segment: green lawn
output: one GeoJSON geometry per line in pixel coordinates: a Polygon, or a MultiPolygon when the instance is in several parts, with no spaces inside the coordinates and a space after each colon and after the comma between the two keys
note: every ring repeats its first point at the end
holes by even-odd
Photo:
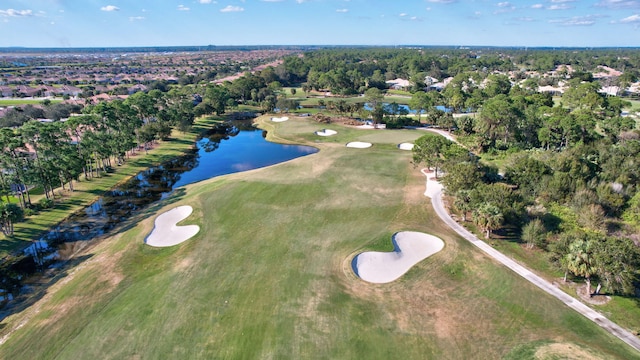
{"type": "MultiPolygon", "coordinates": [[[[640,359],[640,355],[602,329],[492,261],[441,224],[424,195],[424,178],[410,163],[411,153],[396,149],[395,141],[415,139],[416,131],[357,130],[300,119],[274,124],[265,117],[258,120],[269,132],[268,138],[302,142],[320,147],[319,153],[274,166],[217,178],[194,185],[131,219],[121,230],[89,251],[87,260],[52,285],[37,305],[2,320],[0,335],[11,334],[0,348],[0,358],[32,359],[155,359],[159,358],[246,359],[354,359],[469,359],[526,358],[551,345],[583,351],[597,358],[640,359]],[[367,250],[390,251],[390,235],[401,230],[424,231],[441,237],[446,243],[443,251],[420,263],[395,283],[374,285],[356,278],[349,263],[357,253],[367,250]],[[194,213],[183,223],[200,225],[200,233],[181,245],[161,250],[142,244],[156,215],[179,204],[193,205],[194,213]],[[370,149],[347,149],[343,142],[367,139],[375,143],[370,149]],[[335,138],[318,138],[312,132],[327,127],[339,131],[335,138]]],[[[549,358],[561,358],[571,355],[555,348],[549,358]]]]}
{"type": "MultiPolygon", "coordinates": [[[[16,106],[25,105],[39,105],[43,103],[43,100],[39,99],[0,99],[0,107],[16,106]]],[[[62,99],[50,99],[51,103],[59,103],[63,101],[62,99]]]]}

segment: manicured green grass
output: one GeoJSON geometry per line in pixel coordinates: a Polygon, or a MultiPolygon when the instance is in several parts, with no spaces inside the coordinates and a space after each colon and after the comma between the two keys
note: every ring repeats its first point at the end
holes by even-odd
{"type": "MultiPolygon", "coordinates": [[[[0,336],[14,331],[0,348],[0,358],[94,358],[107,359],[206,358],[351,359],[500,358],[509,354],[529,354],[539,346],[555,343],[571,343],[595,356],[631,359],[640,356],[603,330],[480,253],[467,242],[458,238],[436,217],[424,192],[424,177],[410,165],[411,154],[381,142],[368,149],[350,149],[325,139],[307,140],[306,131],[325,126],[297,118],[277,125],[263,118],[258,121],[270,130],[268,138],[298,140],[320,147],[319,153],[267,168],[225,176],[195,184],[131,220],[131,225],[91,250],[91,258],[49,289],[48,294],[33,308],[3,319],[0,336]],[[425,231],[441,237],[446,243],[444,250],[418,264],[397,282],[375,285],[357,279],[351,268],[352,257],[363,250],[391,250],[390,235],[401,230],[425,231]],[[202,226],[199,234],[179,246],[161,249],[147,247],[142,241],[152,228],[155,215],[178,204],[191,204],[195,211],[184,223],[202,226]]],[[[343,140],[371,136],[376,132],[336,127],[343,140]]],[[[410,139],[414,132],[401,131],[410,139]]]]}
{"type": "Polygon", "coordinates": [[[399,95],[405,97],[411,97],[412,95],[412,93],[408,91],[402,90],[387,89],[387,94],[392,95],[399,95]]]}
{"type": "MultiPolygon", "coordinates": [[[[0,258],[4,256],[29,245],[33,240],[37,240],[41,234],[66,218],[75,211],[87,206],[99,196],[116,185],[125,181],[148,167],[158,164],[178,156],[193,146],[193,142],[197,134],[210,125],[213,119],[201,118],[189,133],[174,132],[170,140],[162,142],[147,154],[141,152],[136,156],[131,158],[123,165],[115,168],[114,172],[101,177],[87,180],[81,177],[81,181],[74,183],[75,192],[55,190],[57,194],[62,193],[63,197],[58,197],[54,208],[44,210],[35,215],[28,217],[24,221],[15,224],[15,232],[13,236],[0,235],[0,258]]],[[[31,197],[32,203],[37,203],[39,199],[44,197],[40,188],[40,192],[34,192],[31,197]]]]}
{"type": "MultiPolygon", "coordinates": [[[[16,106],[25,105],[39,105],[43,103],[43,100],[39,99],[0,99],[0,107],[16,106]]],[[[51,103],[59,103],[63,101],[62,99],[50,99],[51,103]]]]}
{"type": "Polygon", "coordinates": [[[625,101],[629,101],[631,103],[631,107],[627,109],[640,109],[640,100],[636,100],[624,99],[625,101]]]}

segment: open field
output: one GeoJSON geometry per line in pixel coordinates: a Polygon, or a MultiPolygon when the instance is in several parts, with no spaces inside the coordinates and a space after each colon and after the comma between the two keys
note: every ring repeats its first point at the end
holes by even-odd
{"type": "Polygon", "coordinates": [[[55,284],[33,307],[4,319],[0,325],[0,337],[10,334],[0,348],[0,358],[97,358],[101,359],[212,358],[460,359],[535,358],[536,353],[554,359],[577,354],[600,358],[640,359],[640,355],[586,319],[491,260],[449,230],[434,213],[424,193],[424,176],[410,164],[411,152],[397,150],[396,142],[412,141],[423,132],[361,130],[296,119],[274,125],[263,116],[260,124],[270,131],[268,137],[318,145],[319,153],[267,168],[225,176],[195,184],[135,218],[118,233],[89,250],[88,259],[55,284]],[[391,234],[405,229],[433,234],[445,240],[444,250],[421,262],[396,282],[380,285],[368,284],[353,275],[350,260],[361,251],[391,251],[391,234]],[[156,214],[182,204],[194,206],[194,213],[180,224],[198,224],[201,231],[193,238],[173,248],[153,248],[143,245],[143,238],[151,231],[156,214]],[[369,141],[375,144],[370,149],[348,149],[343,145],[349,141],[369,141]],[[331,127],[339,133],[330,137],[314,136],[313,131],[331,127]]]}
{"type": "MultiPolygon", "coordinates": [[[[43,100],[44,99],[0,99],[0,107],[16,106],[25,105],[38,105],[42,104],[43,100]]],[[[51,103],[59,103],[63,101],[62,99],[50,99],[51,103]]]]}

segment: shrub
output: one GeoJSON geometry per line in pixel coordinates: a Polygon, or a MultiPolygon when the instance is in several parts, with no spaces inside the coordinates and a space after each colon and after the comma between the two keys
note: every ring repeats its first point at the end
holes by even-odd
{"type": "Polygon", "coordinates": [[[42,198],[38,203],[39,208],[43,209],[47,209],[52,208],[55,204],[53,200],[52,199],[42,198]]]}

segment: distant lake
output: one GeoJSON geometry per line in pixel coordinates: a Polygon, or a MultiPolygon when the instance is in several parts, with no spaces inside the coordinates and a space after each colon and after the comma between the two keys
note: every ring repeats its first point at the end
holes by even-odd
{"type": "MultiPolygon", "coordinates": [[[[407,113],[412,114],[417,114],[418,111],[416,110],[411,109],[408,105],[402,104],[398,104],[398,109],[407,111],[407,113]]],[[[446,113],[450,113],[454,111],[452,110],[454,109],[446,107],[442,105],[436,105],[435,108],[446,113]]],[[[373,109],[369,103],[365,103],[364,105],[364,109],[369,111],[373,110],[373,109]]],[[[388,107],[392,104],[389,103],[384,103],[383,106],[388,107]]],[[[423,111],[422,114],[426,114],[426,111],[423,111]]]]}

